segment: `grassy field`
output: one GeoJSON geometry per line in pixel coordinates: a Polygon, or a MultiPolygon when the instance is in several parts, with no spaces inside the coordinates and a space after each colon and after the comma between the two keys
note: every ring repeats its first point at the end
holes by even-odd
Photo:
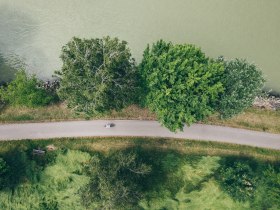
{"type": "MultiPolygon", "coordinates": [[[[5,160],[10,168],[11,174],[8,181],[9,187],[3,188],[0,192],[0,209],[66,209],[87,209],[81,202],[79,189],[87,184],[90,178],[83,169],[88,163],[93,155],[97,154],[106,156],[115,151],[133,151],[137,153],[143,162],[152,166],[151,172],[143,184],[143,196],[133,209],[223,209],[280,209],[279,199],[280,183],[276,183],[275,187],[266,183],[270,178],[266,173],[271,167],[275,171],[272,173],[280,179],[280,151],[241,146],[237,145],[174,139],[142,138],[115,138],[94,138],[76,139],[72,138],[28,141],[9,141],[0,143],[0,156],[5,160]],[[235,163],[242,163],[249,167],[251,171],[244,173],[253,186],[252,196],[238,191],[234,192],[227,190],[239,187],[223,181],[228,172],[234,172],[238,169],[234,168],[235,163]],[[32,156],[32,148],[44,148],[52,143],[58,149],[43,156],[32,156]],[[232,169],[225,173],[222,171],[232,169]]],[[[249,188],[244,186],[245,191],[251,192],[249,188]]]]}
{"type": "Polygon", "coordinates": [[[108,115],[104,115],[96,116],[92,118],[88,118],[83,115],[79,115],[75,114],[72,110],[68,109],[65,104],[57,104],[55,105],[51,105],[47,107],[36,108],[12,107],[8,107],[4,108],[0,114],[0,123],[4,123],[27,122],[33,122],[56,121],[76,120],[93,119],[131,119],[148,120],[152,120],[156,119],[154,115],[146,109],[142,109],[135,105],[133,105],[118,112],[114,111],[108,115]]]}
{"type": "Polygon", "coordinates": [[[249,129],[259,131],[263,131],[273,133],[280,133],[280,110],[275,111],[262,109],[254,108],[249,108],[243,113],[231,119],[226,120],[222,120],[218,118],[218,117],[214,115],[205,121],[206,124],[220,125],[239,128],[249,129]]]}
{"type": "MultiPolygon", "coordinates": [[[[0,123],[32,122],[56,121],[77,120],[81,120],[88,119],[85,116],[76,114],[70,110],[63,104],[57,104],[46,107],[30,109],[31,108],[24,108],[6,107],[0,114],[0,123]]],[[[221,120],[218,116],[214,115],[210,117],[202,123],[225,126],[248,129],[252,130],[269,132],[272,133],[280,133],[280,110],[276,111],[267,110],[254,108],[250,108],[243,113],[231,119],[225,120],[221,120]]],[[[135,105],[129,107],[118,112],[114,111],[110,114],[97,116],[89,119],[123,119],[148,120],[156,120],[156,116],[147,109],[140,108],[135,105]]]]}

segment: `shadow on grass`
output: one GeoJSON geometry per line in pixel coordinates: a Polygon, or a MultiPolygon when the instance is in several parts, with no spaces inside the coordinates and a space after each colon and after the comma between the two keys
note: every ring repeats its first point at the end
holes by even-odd
{"type": "Polygon", "coordinates": [[[43,155],[33,155],[33,149],[44,148],[40,142],[36,143],[32,142],[33,141],[29,141],[25,144],[18,144],[17,146],[1,155],[3,159],[6,162],[8,170],[4,177],[1,177],[5,180],[5,184],[1,188],[8,188],[13,191],[21,184],[28,182],[36,183],[36,182],[40,181],[40,175],[43,169],[48,165],[54,162],[58,152],[48,152],[43,155]]]}

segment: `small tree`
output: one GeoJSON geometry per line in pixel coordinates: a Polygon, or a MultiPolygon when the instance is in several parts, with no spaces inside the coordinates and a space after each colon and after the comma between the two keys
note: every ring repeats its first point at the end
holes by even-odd
{"type": "Polygon", "coordinates": [[[223,61],[225,66],[225,70],[222,78],[222,82],[224,86],[225,90],[221,95],[218,104],[217,108],[220,113],[222,118],[228,118],[240,113],[247,108],[251,106],[254,100],[261,92],[265,81],[262,75],[262,72],[258,69],[256,65],[248,63],[246,60],[235,59],[230,61],[223,61]]]}
{"type": "Polygon", "coordinates": [[[81,192],[83,204],[86,206],[93,204],[96,209],[131,209],[131,207],[135,206],[142,196],[141,193],[141,189],[143,178],[151,171],[151,167],[141,162],[135,153],[127,152],[115,152],[106,157],[99,157],[95,155],[92,159],[90,163],[87,168],[88,173],[91,178],[89,183],[81,192]]]}
{"type": "Polygon", "coordinates": [[[61,71],[56,72],[61,81],[58,93],[61,99],[66,100],[69,107],[74,109],[79,112],[84,112],[90,115],[97,113],[101,113],[109,111],[113,109],[120,109],[134,102],[138,91],[137,84],[137,74],[135,66],[135,62],[125,41],[120,41],[116,38],[106,37],[102,39],[84,39],[74,38],[63,47],[61,57],[63,64],[61,71]]]}
{"type": "Polygon", "coordinates": [[[165,126],[172,131],[176,131],[178,129],[182,130],[185,124],[189,125],[199,120],[203,119],[212,113],[213,109],[212,105],[216,102],[218,96],[223,90],[222,84],[219,79],[224,70],[223,63],[208,59],[201,50],[193,45],[174,45],[171,43],[167,43],[161,40],[154,44],[151,49],[148,47],[144,52],[144,56],[142,62],[139,67],[146,93],[146,103],[149,108],[156,113],[158,120],[165,126]]]}
{"type": "Polygon", "coordinates": [[[43,88],[39,87],[41,82],[35,77],[35,75],[30,76],[23,70],[21,70],[16,73],[15,78],[15,79],[8,84],[7,87],[1,87],[0,92],[0,99],[1,99],[5,102],[12,105],[13,106],[22,106],[31,107],[44,106],[49,104],[55,100],[55,96],[43,89],[43,88]]]}

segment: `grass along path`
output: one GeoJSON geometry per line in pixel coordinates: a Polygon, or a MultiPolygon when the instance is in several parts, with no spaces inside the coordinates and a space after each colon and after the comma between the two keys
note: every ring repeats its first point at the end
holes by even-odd
{"type": "Polygon", "coordinates": [[[223,120],[219,119],[218,117],[214,115],[210,117],[203,123],[215,125],[219,125],[231,127],[248,129],[252,130],[268,132],[273,133],[280,133],[280,110],[275,111],[256,108],[249,108],[243,113],[239,114],[239,115],[232,118],[233,119],[223,120]]]}
{"type": "Polygon", "coordinates": [[[183,154],[205,155],[216,156],[214,155],[227,156],[235,156],[253,158],[264,161],[266,160],[274,162],[280,161],[280,151],[271,149],[262,148],[233,144],[205,141],[189,140],[169,138],[155,138],[133,137],[90,137],[86,138],[69,138],[28,140],[0,141],[0,154],[4,153],[15,148],[20,147],[26,148],[28,147],[39,148],[37,147],[43,148],[48,145],[53,144],[60,148],[68,148],[76,150],[90,151],[94,151],[96,150],[102,152],[107,153],[111,150],[121,150],[136,147],[141,147],[146,149],[167,150],[173,150],[183,154]]]}
{"type": "MultiPolygon", "coordinates": [[[[46,107],[30,109],[31,108],[22,108],[6,107],[0,114],[0,123],[7,123],[30,122],[42,122],[57,121],[80,120],[87,118],[82,115],[77,115],[66,107],[63,103],[46,107]]],[[[250,108],[243,113],[231,119],[225,120],[221,120],[215,115],[211,116],[206,120],[202,123],[209,124],[226,126],[230,127],[241,128],[259,131],[263,131],[273,133],[280,133],[280,110],[276,111],[260,109],[256,108],[250,108]]],[[[147,109],[140,108],[135,105],[133,105],[118,112],[114,111],[110,114],[97,116],[89,119],[121,119],[144,120],[156,120],[156,116],[147,109]]]]}
{"type": "Polygon", "coordinates": [[[232,166],[236,163],[247,164],[254,172],[249,174],[257,187],[260,182],[254,182],[263,177],[263,173],[269,166],[277,168],[280,163],[280,151],[271,150],[242,146],[209,142],[200,142],[188,140],[140,138],[67,138],[63,139],[57,139],[25,141],[0,142],[0,156],[7,160],[11,151],[17,151],[17,157],[26,157],[8,163],[16,165],[18,161],[25,160],[19,169],[11,165],[12,169],[16,170],[20,181],[11,189],[0,190],[0,209],[58,209],[62,210],[75,209],[88,209],[81,204],[79,189],[87,183],[90,177],[84,173],[83,168],[89,161],[91,156],[97,154],[104,156],[116,151],[135,151],[144,162],[152,166],[152,173],[148,176],[143,184],[143,196],[133,209],[151,209],[155,210],[164,209],[258,209],[278,208],[280,203],[274,200],[278,195],[270,194],[272,187],[263,192],[261,187],[254,189],[254,196],[240,199],[226,190],[226,186],[221,182],[222,170],[229,167],[235,170],[232,166]],[[43,148],[52,143],[58,149],[53,153],[48,151],[47,158],[30,155],[33,148],[43,148]]]}

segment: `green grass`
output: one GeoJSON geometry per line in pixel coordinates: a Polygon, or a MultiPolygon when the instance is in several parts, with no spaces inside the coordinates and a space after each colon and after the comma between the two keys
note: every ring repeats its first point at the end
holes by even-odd
{"type": "Polygon", "coordinates": [[[262,179],[264,170],[270,165],[278,170],[280,163],[280,151],[229,144],[173,139],[143,138],[69,138],[59,139],[14,141],[0,142],[0,156],[5,158],[10,151],[20,151],[25,153],[25,170],[15,170],[15,173],[23,173],[21,181],[14,187],[0,191],[0,209],[46,209],[47,205],[51,209],[86,209],[81,203],[79,191],[90,179],[83,169],[90,159],[91,155],[98,153],[104,155],[117,150],[129,150],[137,152],[142,161],[152,166],[152,171],[143,184],[144,190],[144,196],[139,202],[135,209],[247,209],[262,209],[254,204],[254,200],[248,200],[243,201],[237,200],[222,187],[220,181],[220,168],[229,167],[236,161],[247,163],[251,166],[257,179],[262,179]],[[49,158],[33,156],[31,150],[38,147],[43,148],[50,144],[54,144],[58,150],[46,153],[49,158]]]}
{"type": "MultiPolygon", "coordinates": [[[[156,116],[147,109],[141,108],[135,105],[130,106],[118,112],[114,111],[112,113],[91,117],[93,118],[87,118],[83,115],[77,115],[71,110],[67,108],[65,104],[56,104],[45,107],[35,108],[13,107],[6,106],[0,113],[0,123],[34,122],[61,121],[75,120],[94,119],[122,119],[145,120],[156,120],[156,116]]],[[[213,115],[203,122],[202,123],[225,126],[248,129],[252,130],[269,132],[272,133],[280,133],[280,110],[276,111],[253,108],[249,108],[243,113],[230,119],[226,120],[221,120],[217,115],[213,115]]]]}
{"type": "Polygon", "coordinates": [[[245,111],[245,112],[238,115],[230,119],[224,120],[219,119],[218,116],[214,115],[205,121],[205,123],[209,124],[226,126],[239,128],[250,129],[250,130],[263,131],[273,133],[280,133],[280,110],[275,111],[271,110],[260,109],[254,108],[250,108],[245,111]]]}
{"type": "Polygon", "coordinates": [[[152,120],[156,119],[154,114],[153,114],[146,109],[142,109],[135,105],[130,106],[118,112],[114,111],[109,114],[100,115],[89,118],[82,114],[78,115],[71,110],[67,108],[65,104],[56,104],[45,107],[32,108],[22,107],[15,107],[7,106],[1,111],[0,109],[0,123],[5,123],[28,122],[37,122],[60,121],[74,120],[97,119],[124,119],[147,120],[152,120]]]}
{"type": "Polygon", "coordinates": [[[140,202],[140,206],[146,209],[152,209],[156,210],[163,209],[214,209],[249,209],[249,202],[241,202],[235,201],[226,193],[221,190],[217,181],[212,177],[216,172],[220,166],[219,162],[221,158],[216,156],[201,156],[198,161],[190,160],[185,160],[182,166],[172,175],[177,180],[181,180],[181,186],[179,186],[177,191],[173,196],[168,190],[168,186],[162,187],[161,191],[166,193],[160,197],[155,197],[148,200],[144,199],[140,202]]]}
{"type": "Polygon", "coordinates": [[[48,203],[53,202],[59,202],[59,209],[73,209],[73,207],[76,209],[85,209],[81,204],[79,195],[77,193],[77,189],[84,185],[88,181],[88,177],[79,173],[82,169],[82,163],[88,161],[90,157],[88,153],[85,153],[77,151],[71,151],[71,150],[65,154],[59,154],[56,159],[56,163],[45,168],[40,175],[40,181],[33,183],[28,182],[22,183],[13,191],[12,190],[8,190],[0,192],[0,209],[18,209],[16,210],[25,209],[27,210],[32,209],[41,209],[44,202],[48,203]]]}

